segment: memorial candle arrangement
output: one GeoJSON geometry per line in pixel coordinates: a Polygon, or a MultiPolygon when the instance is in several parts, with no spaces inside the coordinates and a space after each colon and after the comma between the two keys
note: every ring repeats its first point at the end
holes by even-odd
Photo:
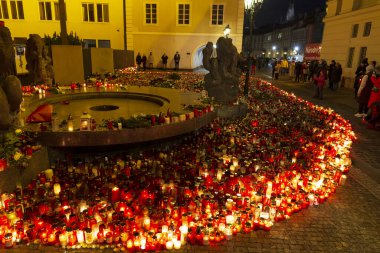
{"type": "Polygon", "coordinates": [[[90,162],[84,161],[74,164],[70,161],[57,161],[52,168],[42,173],[26,187],[17,189],[13,194],[2,193],[0,200],[0,241],[4,247],[11,248],[14,244],[30,242],[66,248],[85,248],[102,247],[114,245],[114,251],[129,251],[178,250],[186,244],[210,245],[229,240],[239,233],[251,233],[259,229],[269,231],[274,224],[306,208],[324,203],[336,190],[338,185],[346,182],[346,175],[351,165],[349,153],[352,142],[355,138],[349,123],[331,110],[316,106],[275,88],[269,83],[259,82],[255,89],[255,96],[250,99],[250,111],[245,119],[217,121],[184,138],[183,142],[163,149],[146,151],[139,154],[108,157],[90,162]]]}

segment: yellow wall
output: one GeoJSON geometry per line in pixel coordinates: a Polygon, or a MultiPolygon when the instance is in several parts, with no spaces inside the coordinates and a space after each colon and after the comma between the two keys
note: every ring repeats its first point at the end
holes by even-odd
{"type": "MultiPolygon", "coordinates": [[[[123,16],[122,1],[110,0],[95,0],[83,1],[87,3],[104,3],[109,5],[109,22],[100,23],[98,22],[84,22],[82,14],[82,1],[72,0],[65,0],[67,12],[67,30],[69,34],[71,31],[76,32],[81,39],[111,40],[111,47],[115,49],[124,49],[123,42],[123,16]]],[[[39,0],[23,0],[24,12],[24,20],[2,19],[10,30],[12,34],[12,37],[29,37],[29,34],[38,34],[42,37],[45,35],[51,35],[55,32],[60,33],[60,25],[59,20],[40,20],[39,5],[39,0]]],[[[9,0],[8,2],[8,12],[10,13],[9,0]]],[[[53,18],[54,19],[54,8],[52,8],[53,18]]],[[[52,3],[58,1],[51,1],[52,3]]]]}
{"type": "MultiPolygon", "coordinates": [[[[357,67],[359,63],[360,47],[367,47],[367,51],[366,56],[370,61],[373,60],[380,62],[380,49],[379,45],[380,37],[380,16],[378,15],[380,12],[380,2],[370,7],[363,7],[354,11],[347,11],[348,5],[346,8],[346,12],[336,15],[336,0],[328,1],[328,12],[326,17],[324,20],[325,24],[322,45],[321,58],[325,59],[329,62],[333,59],[342,64],[343,72],[343,76],[347,79],[346,86],[351,87],[353,86],[353,79],[357,67]],[[349,47],[355,47],[355,51],[351,68],[347,67],[349,47]],[[372,22],[372,26],[370,36],[366,37],[363,36],[364,26],[366,22],[372,22]],[[356,38],[351,38],[353,24],[359,24],[359,30],[356,38]]],[[[343,0],[343,4],[349,2],[354,0],[343,0]]]]}
{"type": "Polygon", "coordinates": [[[129,24],[128,41],[128,49],[134,50],[135,54],[139,53],[148,55],[150,51],[153,52],[155,62],[154,65],[159,67],[162,54],[166,53],[169,57],[168,67],[174,67],[173,56],[177,50],[181,56],[180,68],[190,69],[197,67],[197,63],[196,59],[198,49],[210,41],[215,43],[219,37],[223,35],[224,29],[228,23],[231,28],[231,37],[239,52],[241,50],[242,42],[242,38],[244,7],[244,0],[222,0],[218,1],[212,0],[183,0],[179,1],[175,0],[127,0],[127,8],[133,8],[130,16],[128,15],[127,24],[129,24]],[[213,3],[220,4],[224,4],[225,8],[224,19],[224,24],[216,26],[211,25],[211,6],[213,3]],[[190,25],[177,25],[177,7],[178,3],[190,3],[190,25]],[[145,3],[157,3],[157,24],[149,25],[145,24],[145,3]]]}

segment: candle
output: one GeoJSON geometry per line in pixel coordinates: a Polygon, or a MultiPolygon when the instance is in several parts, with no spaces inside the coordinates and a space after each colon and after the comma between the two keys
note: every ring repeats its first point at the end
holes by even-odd
{"type": "Polygon", "coordinates": [[[182,245],[186,244],[186,239],[188,232],[188,226],[186,225],[181,225],[179,229],[181,233],[181,237],[180,240],[182,244],[182,245]]]}
{"type": "Polygon", "coordinates": [[[151,229],[150,228],[150,218],[148,217],[144,217],[143,223],[143,227],[147,230],[151,229]]]}
{"type": "Polygon", "coordinates": [[[76,233],[77,238],[77,242],[80,244],[84,243],[84,234],[83,230],[77,230],[76,233]]]}
{"type": "Polygon", "coordinates": [[[173,246],[173,242],[171,241],[167,241],[166,244],[166,249],[168,250],[172,250],[174,245],[173,246]]]}
{"type": "Polygon", "coordinates": [[[5,158],[1,158],[3,159],[0,159],[0,171],[4,171],[7,167],[7,160],[5,158]]]}
{"type": "Polygon", "coordinates": [[[4,236],[4,242],[5,248],[12,248],[13,246],[13,238],[12,233],[6,233],[4,236]]]}
{"type": "Polygon", "coordinates": [[[346,175],[342,175],[340,178],[339,185],[345,185],[347,178],[347,176],[346,175]]]}
{"type": "Polygon", "coordinates": [[[114,203],[120,200],[120,189],[116,186],[112,188],[111,195],[111,202],[114,203]]]}
{"type": "Polygon", "coordinates": [[[51,181],[53,177],[53,173],[54,174],[52,169],[48,169],[44,171],[46,172],[45,173],[47,180],[51,181]]]}
{"type": "Polygon", "coordinates": [[[180,249],[181,247],[181,241],[175,240],[177,241],[174,241],[173,245],[174,243],[174,249],[180,249]]]}
{"type": "Polygon", "coordinates": [[[227,215],[226,218],[226,224],[229,225],[233,225],[235,221],[235,219],[233,215],[227,215]]]}
{"type": "Polygon", "coordinates": [[[63,233],[59,235],[59,241],[62,248],[66,247],[67,243],[67,237],[66,233],[63,233]]]}
{"type": "Polygon", "coordinates": [[[54,194],[57,196],[60,194],[61,190],[61,185],[59,183],[55,183],[53,187],[54,194]]]}
{"type": "Polygon", "coordinates": [[[209,245],[209,235],[204,235],[203,238],[203,245],[209,245]]]}

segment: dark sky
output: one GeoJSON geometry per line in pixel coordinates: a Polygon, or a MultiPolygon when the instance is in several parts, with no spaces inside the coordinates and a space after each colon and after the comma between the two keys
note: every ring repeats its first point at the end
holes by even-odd
{"type": "MultiPolygon", "coordinates": [[[[278,23],[281,18],[285,17],[288,9],[289,4],[291,0],[264,0],[261,10],[257,13],[255,17],[256,27],[264,26],[265,25],[274,23],[278,23]]],[[[319,7],[320,8],[324,8],[326,4],[326,0],[295,0],[295,14],[300,13],[309,12],[314,10],[319,7]]]]}

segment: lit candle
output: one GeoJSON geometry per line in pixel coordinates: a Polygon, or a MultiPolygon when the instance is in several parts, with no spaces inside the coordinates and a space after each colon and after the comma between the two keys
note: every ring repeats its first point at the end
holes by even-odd
{"type": "Polygon", "coordinates": [[[226,218],[226,224],[229,225],[233,225],[235,221],[235,219],[233,215],[227,215],[226,218]]]}
{"type": "Polygon", "coordinates": [[[188,226],[186,225],[181,225],[179,229],[181,233],[181,237],[180,240],[182,244],[182,245],[186,244],[186,237],[188,233],[188,226]]]}
{"type": "Polygon", "coordinates": [[[209,235],[204,235],[203,238],[203,245],[209,245],[209,235]]]}
{"type": "Polygon", "coordinates": [[[167,241],[166,244],[166,249],[168,250],[172,250],[174,245],[173,246],[173,242],[171,241],[167,241]]]}
{"type": "Polygon", "coordinates": [[[57,196],[59,195],[61,191],[61,187],[59,183],[55,183],[53,187],[54,194],[57,196]]]}
{"type": "Polygon", "coordinates": [[[84,243],[84,234],[83,230],[77,230],[76,233],[77,238],[77,242],[80,244],[84,243]]]}
{"type": "Polygon", "coordinates": [[[181,241],[175,240],[177,241],[174,241],[173,245],[174,243],[174,249],[180,249],[181,247],[181,241]]]}
{"type": "Polygon", "coordinates": [[[340,178],[339,184],[341,185],[345,185],[347,178],[347,176],[346,175],[342,175],[340,178]]]}
{"type": "Polygon", "coordinates": [[[51,181],[53,177],[54,174],[52,169],[49,169],[45,170],[45,173],[47,180],[51,181]]]}
{"type": "Polygon", "coordinates": [[[67,243],[67,237],[66,233],[63,233],[59,235],[59,240],[61,247],[64,247],[62,248],[66,247],[67,243]]]}

